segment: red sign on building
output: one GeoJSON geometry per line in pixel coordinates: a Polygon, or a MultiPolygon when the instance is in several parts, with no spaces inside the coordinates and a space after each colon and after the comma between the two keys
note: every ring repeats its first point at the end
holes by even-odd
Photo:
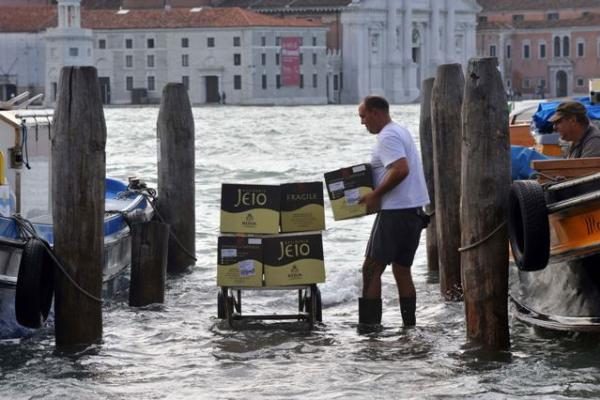
{"type": "Polygon", "coordinates": [[[282,86],[300,86],[300,53],[301,37],[283,37],[281,40],[281,45],[282,81],[282,86]]]}

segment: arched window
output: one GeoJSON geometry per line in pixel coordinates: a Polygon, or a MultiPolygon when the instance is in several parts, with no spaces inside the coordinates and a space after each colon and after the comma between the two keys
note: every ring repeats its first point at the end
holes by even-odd
{"type": "Polygon", "coordinates": [[[565,36],[564,38],[563,36],[563,56],[565,57],[569,57],[570,55],[569,41],[569,37],[565,36]]]}
{"type": "Polygon", "coordinates": [[[560,46],[561,45],[560,36],[559,38],[558,36],[554,38],[554,57],[560,57],[561,55],[560,46]]]}

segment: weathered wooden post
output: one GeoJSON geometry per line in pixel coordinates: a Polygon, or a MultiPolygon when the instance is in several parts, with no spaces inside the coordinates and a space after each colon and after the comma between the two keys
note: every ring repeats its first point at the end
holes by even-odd
{"type": "Polygon", "coordinates": [[[170,225],[171,231],[168,249],[168,272],[181,272],[195,263],[195,165],[194,122],[188,94],[183,84],[179,83],[168,83],[163,90],[157,125],[158,147],[158,194],[157,209],[164,222],[170,225]]]}
{"type": "Polygon", "coordinates": [[[154,303],[164,303],[165,287],[167,263],[169,233],[169,229],[168,225],[155,221],[139,223],[131,225],[132,245],[131,278],[130,282],[129,301],[129,306],[139,307],[154,303]]]}
{"type": "Polygon", "coordinates": [[[428,214],[432,216],[430,223],[426,230],[426,246],[428,271],[439,271],[438,255],[438,251],[435,214],[435,191],[433,165],[434,156],[433,153],[433,143],[431,113],[431,100],[432,90],[434,83],[434,78],[427,78],[422,83],[420,109],[420,121],[419,128],[421,155],[428,190],[430,198],[430,203],[426,210],[428,214]]]}
{"type": "Polygon", "coordinates": [[[462,272],[468,338],[490,349],[508,349],[510,345],[508,322],[508,237],[506,225],[508,196],[511,182],[507,99],[500,74],[497,68],[498,62],[495,57],[471,59],[468,67],[462,112],[463,122],[461,216],[462,272]]]}
{"type": "Polygon", "coordinates": [[[59,82],[58,99],[54,115],[52,146],[52,199],[54,230],[54,250],[65,270],[76,284],[70,282],[63,272],[57,269],[55,273],[56,292],[55,297],[55,326],[57,346],[63,348],[94,343],[102,339],[102,269],[104,256],[105,162],[106,127],[96,69],[92,67],[63,67],[59,82]]]}
{"type": "Polygon", "coordinates": [[[431,104],[431,114],[434,149],[435,213],[440,276],[440,291],[446,300],[462,300],[461,272],[459,247],[460,241],[461,149],[461,111],[464,88],[464,77],[461,64],[445,64],[439,66],[432,91],[431,104]]]}

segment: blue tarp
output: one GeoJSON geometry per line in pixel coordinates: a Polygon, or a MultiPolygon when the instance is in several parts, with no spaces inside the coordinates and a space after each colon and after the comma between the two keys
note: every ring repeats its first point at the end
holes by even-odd
{"type": "MultiPolygon", "coordinates": [[[[548,122],[548,120],[555,112],[557,107],[562,101],[555,101],[553,102],[544,102],[539,104],[537,112],[533,116],[533,123],[538,133],[544,134],[553,132],[553,128],[552,123],[548,122]]],[[[582,103],[586,108],[590,119],[600,120],[600,104],[592,105],[591,102],[590,97],[580,97],[572,99],[582,103]]]]}
{"type": "Polygon", "coordinates": [[[512,180],[525,179],[533,178],[536,171],[531,168],[531,162],[535,160],[542,160],[551,158],[531,148],[520,146],[513,146],[511,148],[511,172],[512,180]]]}

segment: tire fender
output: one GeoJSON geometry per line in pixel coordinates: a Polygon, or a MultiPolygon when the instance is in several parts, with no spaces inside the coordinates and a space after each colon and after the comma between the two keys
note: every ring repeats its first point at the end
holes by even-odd
{"type": "Polygon", "coordinates": [[[509,196],[509,218],[508,225],[510,245],[515,262],[520,270],[527,271],[536,271],[544,269],[548,263],[550,252],[550,238],[548,216],[544,192],[540,184],[533,180],[519,180],[512,183],[509,196]]]}
{"type": "Polygon", "coordinates": [[[48,254],[44,243],[40,239],[34,238],[30,238],[26,243],[23,250],[19,267],[15,298],[15,310],[17,321],[20,325],[30,328],[40,328],[48,316],[51,308],[54,291],[54,265],[52,259],[48,254]]]}

